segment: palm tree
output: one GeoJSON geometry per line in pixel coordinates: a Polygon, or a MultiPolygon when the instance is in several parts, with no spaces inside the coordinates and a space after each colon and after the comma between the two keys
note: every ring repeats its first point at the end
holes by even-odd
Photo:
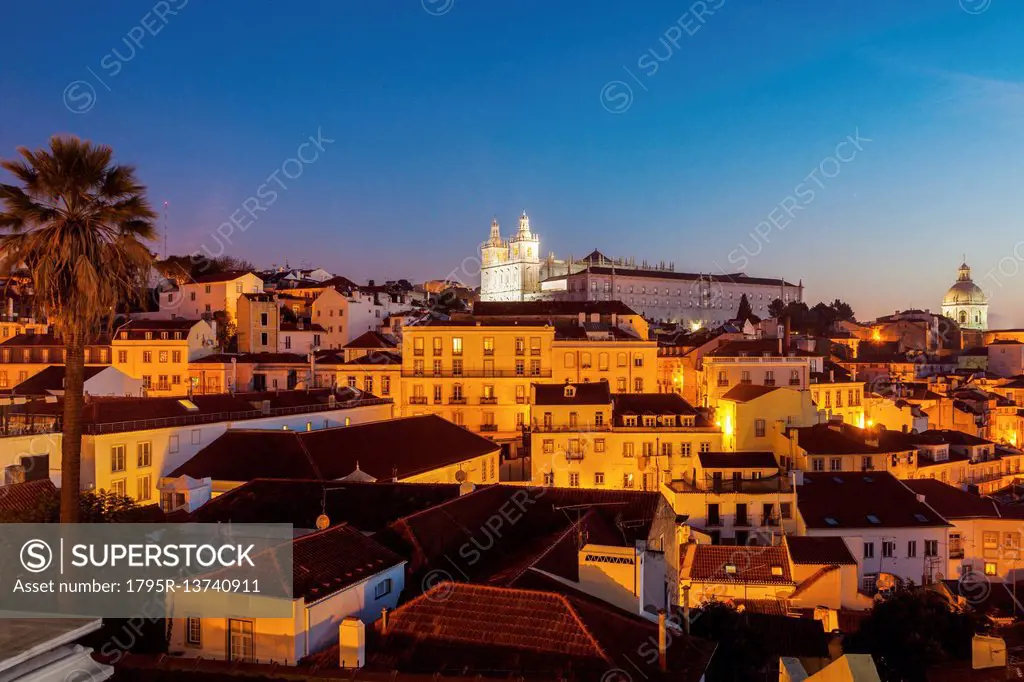
{"type": "Polygon", "coordinates": [[[0,185],[0,273],[25,268],[32,278],[36,309],[44,308],[55,333],[63,339],[66,357],[61,476],[61,522],[79,521],[80,473],[85,347],[104,323],[109,325],[119,303],[142,297],[152,256],[141,240],[154,239],[156,215],[145,198],[145,187],[136,180],[134,167],[112,164],[113,149],[74,137],[53,136],[48,149],[17,149],[22,159],[0,160],[0,166],[10,172],[21,185],[0,185]]]}

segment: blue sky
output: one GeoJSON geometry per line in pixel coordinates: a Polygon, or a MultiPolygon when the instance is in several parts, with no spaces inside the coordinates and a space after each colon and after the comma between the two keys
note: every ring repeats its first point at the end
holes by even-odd
{"type": "Polygon", "coordinates": [[[676,262],[677,269],[718,273],[744,265],[748,274],[803,279],[811,301],[843,297],[865,318],[912,306],[936,309],[965,252],[978,282],[992,294],[994,325],[1024,325],[1024,232],[1021,225],[1024,166],[1024,4],[1006,0],[954,0],[790,2],[542,2],[538,0],[411,0],[284,3],[265,0],[69,2],[12,3],[1,30],[7,58],[0,72],[0,156],[10,157],[18,145],[39,146],[53,133],[69,132],[114,146],[120,160],[136,165],[155,205],[170,202],[170,251],[221,250],[212,233],[234,214],[243,217],[226,250],[260,264],[313,262],[355,279],[476,275],[472,260],[494,214],[509,233],[521,208],[529,211],[545,252],[581,255],[596,247],[607,254],[676,262]],[[334,142],[303,148],[307,162],[284,167],[293,176],[253,221],[240,209],[317,132],[334,142]],[[802,186],[816,192],[808,203],[795,192],[802,186]],[[837,144],[859,134],[860,149],[837,144]]]}

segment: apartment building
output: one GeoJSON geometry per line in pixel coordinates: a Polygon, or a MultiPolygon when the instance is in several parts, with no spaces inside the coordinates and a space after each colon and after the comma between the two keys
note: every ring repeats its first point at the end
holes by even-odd
{"type": "Polygon", "coordinates": [[[215,329],[205,320],[133,320],[127,322],[115,330],[111,342],[113,366],[131,377],[141,379],[148,396],[183,396],[189,393],[189,362],[213,353],[216,345],[215,329]]]}
{"type": "Polygon", "coordinates": [[[790,477],[781,471],[771,452],[706,452],[695,457],[690,468],[664,485],[661,489],[677,515],[687,516],[686,524],[709,538],[711,544],[752,544],[769,545],[776,544],[783,533],[793,533],[796,529],[795,515],[796,493],[790,477]]]}
{"type": "Polygon", "coordinates": [[[809,389],[812,373],[821,369],[821,358],[805,351],[786,349],[783,338],[725,342],[703,357],[706,392],[701,398],[706,406],[715,407],[720,397],[737,385],[782,386],[799,390],[809,389]]]}
{"type": "Polygon", "coordinates": [[[197,319],[221,311],[225,312],[229,320],[237,320],[237,301],[244,293],[263,293],[263,281],[252,272],[229,271],[199,276],[190,282],[179,284],[176,290],[162,292],[159,297],[159,314],[164,320],[179,317],[190,319],[197,319]]]}
{"type": "Polygon", "coordinates": [[[488,435],[512,448],[529,416],[530,385],[534,382],[552,380],[552,346],[555,329],[545,323],[513,324],[455,319],[446,321],[432,320],[405,328],[402,353],[403,415],[436,414],[474,431],[488,435]]]}
{"type": "Polygon", "coordinates": [[[661,483],[683,475],[697,454],[721,449],[722,432],[676,394],[612,394],[607,381],[573,384],[534,384],[529,433],[533,484],[544,486],[658,490],[661,483]]]}

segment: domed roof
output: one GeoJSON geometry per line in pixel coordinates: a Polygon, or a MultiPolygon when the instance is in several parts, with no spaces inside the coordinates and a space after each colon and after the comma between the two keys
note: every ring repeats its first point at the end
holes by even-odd
{"type": "Polygon", "coordinates": [[[943,299],[943,305],[953,306],[958,305],[988,305],[987,297],[983,290],[971,280],[970,267],[964,262],[959,269],[958,280],[947,292],[943,299]]]}

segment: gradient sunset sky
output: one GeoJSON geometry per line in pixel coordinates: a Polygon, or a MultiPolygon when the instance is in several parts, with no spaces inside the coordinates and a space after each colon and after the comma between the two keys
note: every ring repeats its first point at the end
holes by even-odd
{"type": "Polygon", "coordinates": [[[608,255],[674,261],[678,270],[719,273],[745,268],[747,274],[803,280],[810,303],[842,297],[865,319],[912,306],[937,310],[964,254],[992,301],[991,326],[1024,326],[1024,105],[1024,4],[1016,0],[834,0],[822,2],[686,1],[417,0],[302,2],[247,0],[82,3],[65,0],[9,3],[1,30],[7,59],[0,71],[0,156],[10,158],[18,145],[42,146],[52,133],[68,132],[113,146],[120,161],[135,164],[155,206],[170,202],[169,251],[221,250],[213,234],[313,134],[332,139],[245,232],[236,231],[227,252],[264,266],[316,264],[354,279],[459,277],[476,283],[473,260],[495,214],[507,235],[525,207],[545,253],[583,255],[595,247],[608,255]],[[777,208],[804,183],[815,195],[789,216],[777,208]],[[850,161],[833,162],[839,142],[857,135],[867,141],[837,152],[850,161]]]}

